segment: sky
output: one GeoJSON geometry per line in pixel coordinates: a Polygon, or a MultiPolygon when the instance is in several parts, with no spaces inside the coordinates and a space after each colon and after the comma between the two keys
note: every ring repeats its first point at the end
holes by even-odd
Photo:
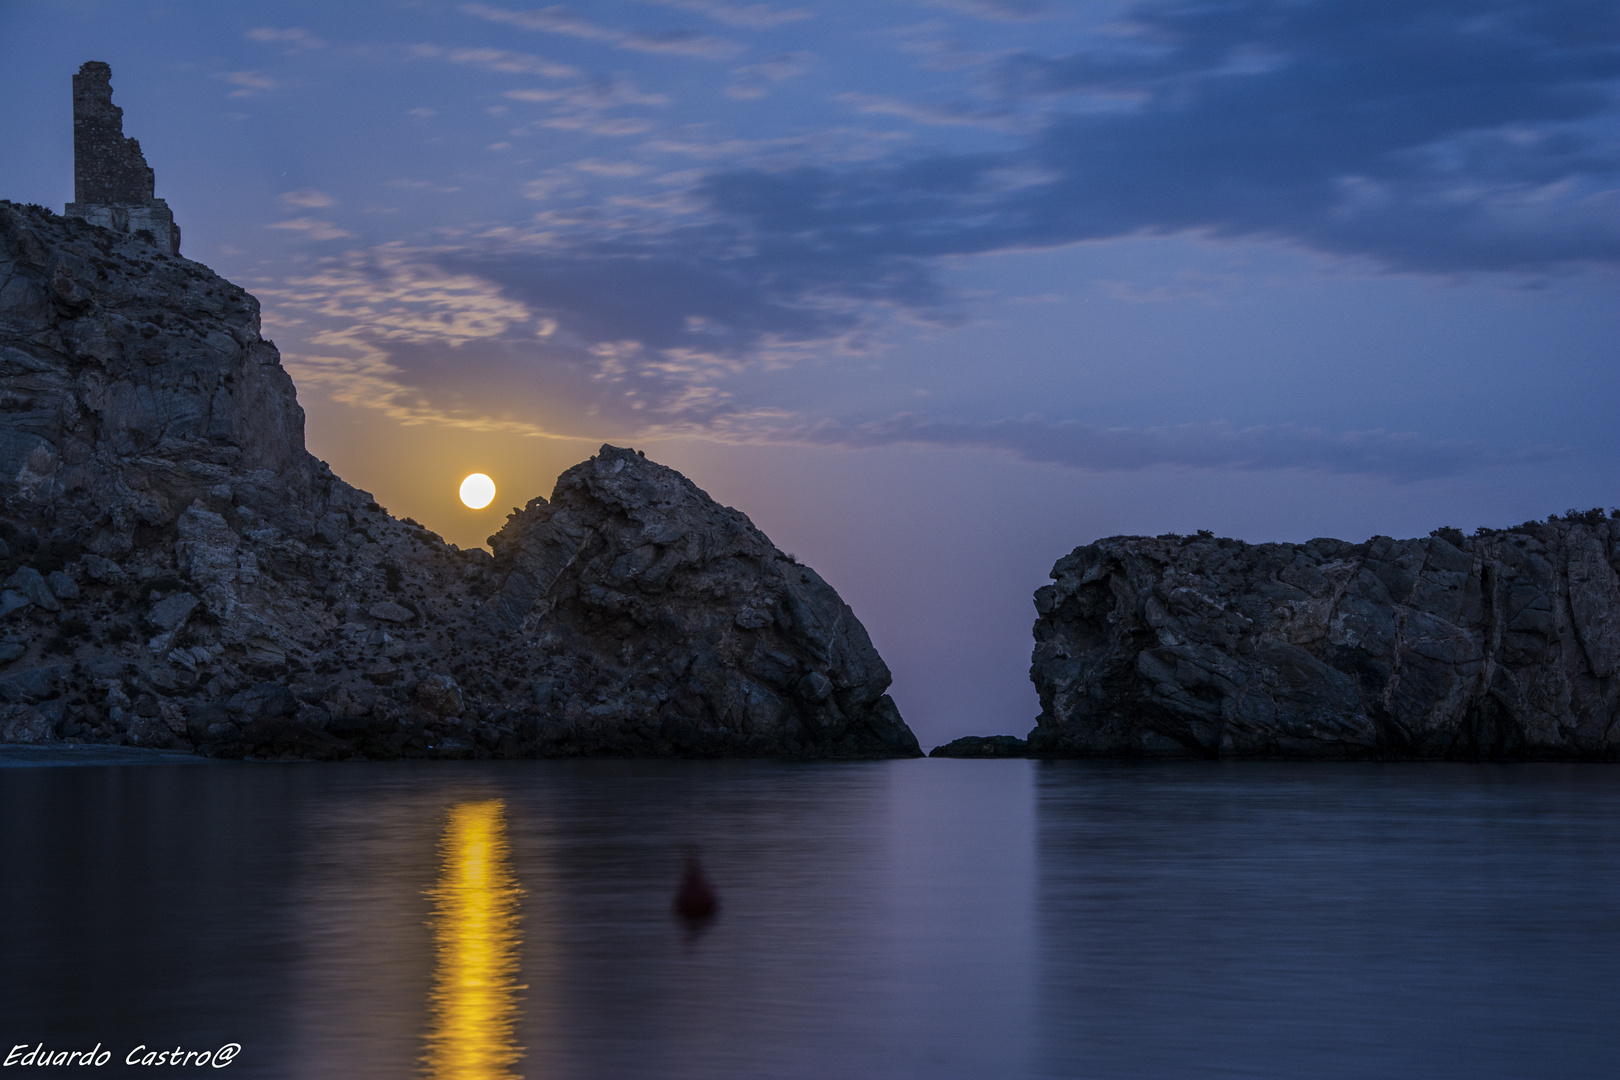
{"type": "Polygon", "coordinates": [[[1033,591],[1071,548],[1108,535],[1213,532],[1253,541],[1424,535],[1441,525],[1471,530],[1620,502],[1620,7],[1607,0],[823,0],[600,0],[576,6],[421,2],[147,3],[130,0],[0,1],[0,197],[61,208],[72,197],[71,74],[87,59],[112,64],[114,95],[184,233],[182,251],[254,292],[306,410],[309,449],[387,506],[469,547],[604,442],[633,446],[682,471],[822,574],[855,609],[895,674],[894,699],[926,748],[963,734],[1027,733],[1039,709],[1028,679],[1033,591]],[[472,470],[496,479],[496,502],[478,513],[459,505],[455,487],[472,470]]]}

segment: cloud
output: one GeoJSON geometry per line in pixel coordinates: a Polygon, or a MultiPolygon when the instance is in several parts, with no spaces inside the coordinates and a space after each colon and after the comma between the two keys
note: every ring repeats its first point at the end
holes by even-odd
{"type": "Polygon", "coordinates": [[[287,205],[302,208],[320,208],[335,205],[336,200],[332,196],[314,189],[304,189],[297,191],[287,192],[279,196],[279,200],[287,205]]]}
{"type": "Polygon", "coordinates": [[[442,186],[429,181],[409,178],[397,178],[387,182],[387,186],[436,193],[454,193],[461,190],[461,186],[442,186]]]}
{"type": "Polygon", "coordinates": [[[925,0],[927,6],[985,20],[1006,23],[1028,23],[1052,18],[1055,14],[1051,5],[1040,0],[925,0]]]}
{"type": "Polygon", "coordinates": [[[326,43],[298,27],[281,29],[266,27],[251,29],[245,35],[248,39],[264,43],[281,42],[288,43],[293,50],[322,48],[326,43]]]}
{"type": "Polygon", "coordinates": [[[347,238],[352,238],[355,234],[339,227],[332,223],[311,218],[306,216],[266,225],[267,228],[306,233],[312,240],[325,241],[347,238]]]}
{"type": "Polygon", "coordinates": [[[527,306],[508,297],[498,285],[473,275],[448,273],[421,259],[418,251],[397,244],[349,252],[323,261],[313,273],[290,278],[281,284],[257,290],[268,302],[269,319],[299,343],[283,354],[284,363],[301,386],[318,387],[338,402],[378,410],[403,424],[436,424],[468,429],[548,438],[553,432],[535,419],[503,415],[498,403],[455,403],[457,380],[466,373],[465,356],[456,367],[443,364],[444,350],[466,354],[481,345],[498,345],[504,337],[547,336],[556,324],[534,319],[527,306]],[[435,367],[441,374],[441,385],[431,385],[435,367]]]}
{"type": "Polygon", "coordinates": [[[568,87],[555,89],[523,89],[504,91],[503,96],[512,100],[531,102],[558,103],[572,108],[584,110],[603,110],[625,105],[666,106],[671,102],[666,95],[639,91],[627,77],[595,80],[568,87]]]}
{"type": "Polygon", "coordinates": [[[641,0],[641,2],[661,7],[703,14],[723,24],[752,29],[766,29],[814,17],[813,12],[802,8],[779,8],[764,4],[735,5],[709,0],[641,0]]]}
{"type": "Polygon", "coordinates": [[[955,71],[978,67],[1003,59],[1009,54],[1005,51],[993,52],[977,52],[965,49],[959,44],[951,41],[936,40],[911,42],[901,46],[903,51],[925,57],[918,65],[921,69],[933,71],[955,71]]]}
{"type": "Polygon", "coordinates": [[[732,70],[734,82],[724,89],[728,96],[741,100],[750,100],[765,96],[770,85],[803,75],[810,70],[816,58],[812,53],[800,51],[774,55],[754,64],[741,66],[732,70]]]}
{"type": "Polygon", "coordinates": [[[976,109],[962,104],[941,104],[914,102],[889,96],[850,92],[836,95],[835,100],[850,106],[857,113],[869,115],[888,115],[931,126],[949,126],[974,127],[1011,131],[1024,126],[1017,117],[1006,109],[976,109]]]}
{"type": "Polygon", "coordinates": [[[561,114],[539,122],[540,127],[608,137],[627,137],[645,134],[653,130],[654,125],[649,121],[640,118],[612,117],[605,118],[593,115],[577,115],[561,114]]]}
{"type": "Polygon", "coordinates": [[[633,162],[611,161],[595,158],[574,161],[569,167],[577,171],[601,177],[618,178],[626,178],[640,176],[648,171],[647,167],[633,162]]]}
{"type": "Polygon", "coordinates": [[[431,424],[468,430],[536,437],[563,437],[532,421],[490,415],[486,409],[447,407],[407,380],[404,370],[394,362],[389,352],[370,339],[362,327],[321,330],[308,337],[311,350],[282,353],[283,364],[300,386],[321,388],[334,402],[378,410],[405,426],[431,424]]]}
{"type": "MultiPolygon", "coordinates": [[[[664,245],[655,230],[606,240],[599,222],[593,232],[571,235],[566,228],[485,236],[427,249],[393,245],[339,255],[277,288],[261,290],[275,315],[296,329],[288,363],[298,380],[319,385],[339,401],[379,409],[398,420],[553,437],[696,437],[734,443],[822,445],[853,448],[903,444],[999,451],[1026,461],[1088,470],[1127,471],[1161,467],[1256,471],[1293,469],[1410,482],[1568,455],[1556,446],[1506,450],[1476,442],[1437,440],[1412,432],[1326,430],[1290,424],[1239,426],[1222,421],[1141,428],[1109,427],[1038,415],[986,420],[906,412],[868,420],[828,415],[772,373],[843,354],[865,364],[874,317],[870,305],[839,303],[852,288],[833,265],[786,278],[754,255],[697,250],[720,240],[699,221],[664,245]]],[[[869,294],[926,306],[927,281],[912,281],[913,296],[890,280],[858,283],[869,294]]]]}
{"type": "MultiPolygon", "coordinates": [[[[1410,273],[1539,272],[1577,264],[1620,268],[1620,153],[1613,139],[1620,60],[1613,20],[1596,4],[1537,5],[1525,0],[1379,0],[1341,6],[1306,0],[1159,1],[1132,6],[1114,29],[1073,52],[1014,54],[980,65],[982,101],[954,109],[874,96],[844,99],[857,109],[1008,132],[997,151],[910,150],[923,135],[856,129],[735,140],[699,125],[661,133],[623,156],[679,155],[687,169],[655,200],[613,153],[533,178],[523,193],[542,200],[533,219],[393,255],[352,255],[329,266],[296,310],[342,342],[365,342],[378,356],[328,345],[304,352],[353,360],[352,384],[390,408],[500,417],[498,401],[456,412],[436,385],[445,350],[505,374],[487,385],[535,387],[533,401],[563,410],[538,425],[548,432],[683,433],[738,441],[975,446],[1075,468],[1311,469],[1406,480],[1544,456],[1381,431],[1335,432],[1292,426],[1240,427],[1219,423],[1121,430],[1038,416],[993,420],[905,414],[871,421],[818,413],[771,371],[801,363],[874,362],[894,320],[962,319],[963,299],[939,282],[940,258],[1149,234],[1277,241],[1410,273]],[[449,344],[464,325],[488,329],[449,344]]],[[[599,110],[651,94],[613,83],[514,90],[508,97],[562,110],[534,124],[608,135],[648,130],[644,119],[603,117],[599,110]]],[[[1222,282],[1183,277],[1154,290],[1112,280],[1102,286],[1117,298],[1222,300],[1222,282]]],[[[556,25],[566,12],[507,13],[556,25]]]]}
{"type": "Polygon", "coordinates": [[[221,72],[216,76],[238,87],[227,96],[234,98],[247,97],[279,88],[280,84],[275,80],[254,71],[221,72]]]}
{"type": "Polygon", "coordinates": [[[1374,476],[1404,482],[1455,475],[1483,468],[1563,456],[1568,452],[1557,448],[1535,448],[1503,453],[1473,442],[1433,440],[1414,433],[1393,433],[1380,430],[1335,433],[1291,424],[1242,427],[1214,422],[1147,428],[1112,428],[1036,417],[985,422],[970,422],[904,414],[860,425],[816,424],[796,434],[804,441],[854,447],[901,443],[1006,450],[1027,461],[1094,470],[1131,471],[1160,466],[1233,470],[1297,470],[1374,476]]]}
{"type": "Polygon", "coordinates": [[[556,79],[577,78],[582,76],[579,69],[535,55],[492,48],[449,48],[430,43],[424,43],[411,47],[411,55],[423,58],[444,59],[454,63],[465,64],[505,73],[533,74],[556,79]]]}
{"type": "Polygon", "coordinates": [[[1023,147],[1003,153],[920,155],[905,164],[846,170],[809,167],[790,175],[764,168],[716,173],[704,185],[716,213],[754,235],[814,248],[819,258],[922,258],[1148,234],[1192,233],[1212,238],[1284,240],[1335,255],[1364,256],[1394,270],[1444,273],[1479,271],[1542,272],[1572,263],[1620,266],[1620,145],[1615,142],[1620,53],[1612,7],[1580,2],[1552,7],[1524,0],[1349,4],[1255,0],[1218,5],[1173,0],[1134,6],[1116,36],[1088,51],[1054,56],[1023,53],[997,64],[991,85],[1001,105],[984,111],[846,94],[856,108],[934,123],[996,124],[1033,107],[1047,112],[1023,147]],[[1052,174],[1051,183],[992,194],[988,174],[1021,168],[1052,174]]]}
{"type": "Polygon", "coordinates": [[[513,11],[480,3],[471,3],[460,6],[464,13],[489,21],[529,30],[555,33],[609,45],[615,48],[646,53],[676,55],[709,60],[724,60],[744,50],[740,43],[679,30],[658,34],[632,33],[593,23],[560,5],[529,11],[513,11]]]}

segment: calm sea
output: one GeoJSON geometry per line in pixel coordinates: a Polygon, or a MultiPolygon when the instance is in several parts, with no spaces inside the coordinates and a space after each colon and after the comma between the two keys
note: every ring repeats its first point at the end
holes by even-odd
{"type": "Polygon", "coordinates": [[[0,1048],[111,1049],[110,1065],[27,1075],[197,1075],[194,1067],[131,1069],[120,1064],[132,1048],[203,1050],[239,1043],[230,1075],[272,1078],[1013,1078],[1615,1077],[1620,1074],[1620,770],[1615,767],[1214,763],[1121,764],[927,760],[852,764],[590,761],[344,765],[160,764],[0,768],[0,1048]],[[688,849],[698,850],[723,904],[712,924],[686,927],[670,911],[688,849]]]}

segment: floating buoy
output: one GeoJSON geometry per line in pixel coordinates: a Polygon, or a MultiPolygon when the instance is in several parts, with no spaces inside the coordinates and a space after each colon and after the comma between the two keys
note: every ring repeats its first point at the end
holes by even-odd
{"type": "Polygon", "coordinates": [[[685,862],[685,867],[681,882],[674,898],[674,912],[682,918],[694,922],[711,918],[717,913],[719,906],[717,894],[704,873],[699,859],[696,854],[687,854],[685,862]]]}

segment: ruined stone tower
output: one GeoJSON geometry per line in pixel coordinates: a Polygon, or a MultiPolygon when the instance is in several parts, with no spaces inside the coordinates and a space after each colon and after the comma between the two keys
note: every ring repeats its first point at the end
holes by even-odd
{"type": "Polygon", "coordinates": [[[111,68],[105,62],[89,61],[73,77],[75,201],[65,206],[65,213],[120,232],[143,235],[163,251],[179,254],[180,232],[165,201],[154,197],[154,172],[146,163],[137,140],[122,134],[122,110],[112,103],[111,68]]]}

